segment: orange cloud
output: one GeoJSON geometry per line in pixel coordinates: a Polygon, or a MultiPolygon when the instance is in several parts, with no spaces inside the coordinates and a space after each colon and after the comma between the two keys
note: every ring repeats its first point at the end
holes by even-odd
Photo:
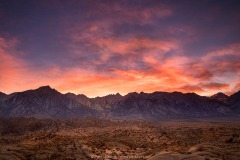
{"type": "Polygon", "coordinates": [[[194,92],[199,94],[203,94],[207,92],[200,87],[201,86],[193,85],[185,85],[181,86],[182,87],[175,89],[178,91],[180,91],[184,93],[189,93],[194,92]]]}
{"type": "Polygon", "coordinates": [[[234,88],[236,92],[237,91],[240,91],[240,83],[237,83],[234,88]]]}
{"type": "Polygon", "coordinates": [[[211,83],[201,84],[202,87],[207,89],[210,90],[220,90],[218,91],[223,90],[229,90],[230,88],[231,87],[227,84],[212,82],[211,83]]]}
{"type": "MultiPolygon", "coordinates": [[[[16,41],[8,41],[2,37],[0,40],[0,69],[1,77],[0,90],[4,92],[10,93],[14,91],[23,91],[23,90],[36,88],[43,85],[49,85],[64,93],[71,92],[78,94],[85,94],[90,97],[101,96],[112,93],[117,93],[126,94],[134,91],[139,92],[143,91],[145,92],[164,91],[173,92],[171,91],[194,92],[204,95],[211,95],[220,90],[220,91],[231,92],[237,88],[228,84],[233,84],[233,80],[234,79],[221,79],[221,77],[217,76],[211,72],[213,68],[204,68],[213,62],[206,61],[208,60],[196,62],[196,59],[192,59],[188,57],[175,55],[165,59],[164,54],[171,48],[177,49],[179,46],[173,43],[168,43],[164,46],[165,41],[161,47],[160,42],[154,40],[144,39],[130,39],[125,42],[119,39],[114,40],[108,39],[103,39],[95,43],[106,45],[107,51],[103,53],[115,54],[114,51],[122,51],[118,54],[128,57],[129,55],[128,51],[132,51],[133,56],[130,62],[125,65],[130,65],[129,69],[113,68],[105,72],[100,72],[96,69],[91,68],[77,67],[62,68],[59,66],[52,66],[45,69],[34,69],[28,68],[31,64],[17,56],[12,56],[18,52],[14,49],[17,44],[16,41]],[[134,59],[140,59],[149,66],[150,69],[146,70],[138,70],[131,67],[132,62],[134,66],[134,59]],[[145,49],[140,57],[137,55],[140,53],[133,51],[140,46],[144,46],[151,49],[145,51],[145,49]],[[219,83],[218,78],[226,81],[223,83],[219,83]],[[156,53],[160,50],[162,50],[163,55],[156,53]],[[112,44],[109,48],[107,44],[112,44]],[[153,51],[150,55],[149,51],[153,51]],[[171,47],[165,47],[169,45],[171,47]]],[[[94,66],[107,61],[108,57],[105,58],[107,59],[101,58],[99,62],[92,63],[94,66]]],[[[119,62],[120,63],[125,63],[125,59],[119,62]]],[[[238,80],[235,80],[234,84],[237,84],[238,80]]],[[[225,55],[221,53],[217,56],[225,55]]]]}

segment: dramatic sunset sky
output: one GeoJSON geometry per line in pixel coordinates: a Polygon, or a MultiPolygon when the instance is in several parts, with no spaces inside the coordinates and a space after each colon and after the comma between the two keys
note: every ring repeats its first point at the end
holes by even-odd
{"type": "Polygon", "coordinates": [[[118,92],[123,95],[129,92],[179,91],[184,92],[193,92],[203,95],[211,95],[219,91],[230,94],[240,89],[240,0],[120,0],[0,0],[0,91],[8,94],[14,92],[37,88],[48,84],[62,93],[71,92],[78,94],[84,94],[90,97],[101,96],[118,92]]]}

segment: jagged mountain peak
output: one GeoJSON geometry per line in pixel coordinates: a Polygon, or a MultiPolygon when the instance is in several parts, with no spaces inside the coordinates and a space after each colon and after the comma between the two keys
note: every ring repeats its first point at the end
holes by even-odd
{"type": "Polygon", "coordinates": [[[223,102],[227,102],[227,101],[229,97],[225,94],[221,92],[219,92],[210,97],[212,99],[213,99],[223,102]]]}
{"type": "Polygon", "coordinates": [[[123,97],[121,94],[118,93],[114,94],[109,94],[105,96],[98,96],[90,99],[106,99],[111,98],[109,99],[115,98],[119,98],[123,97]]]}
{"type": "MultiPolygon", "coordinates": [[[[194,93],[168,92],[157,92],[149,93],[139,92],[141,93],[133,92],[123,96],[118,93],[101,97],[89,98],[82,94],[78,94],[70,93],[62,94],[49,86],[43,86],[34,90],[30,90],[22,92],[18,92],[10,95],[6,95],[1,101],[0,106],[2,109],[2,115],[9,116],[27,116],[40,117],[38,116],[47,117],[68,118],[89,115],[96,115],[112,117],[141,117],[157,119],[166,118],[177,118],[206,117],[236,114],[240,113],[239,101],[240,91],[227,98],[226,102],[222,103],[216,100],[209,100],[209,97],[205,97],[194,93]]],[[[223,96],[223,93],[219,93],[215,96],[223,96]]]]}
{"type": "Polygon", "coordinates": [[[60,92],[55,89],[51,88],[48,84],[47,86],[42,86],[34,90],[35,91],[46,94],[51,93],[55,93],[62,94],[60,92]]]}
{"type": "Polygon", "coordinates": [[[175,95],[180,94],[178,95],[182,94],[180,95],[184,94],[181,92],[175,91],[171,93],[173,94],[177,94],[175,95]]]}
{"type": "Polygon", "coordinates": [[[229,97],[227,95],[221,92],[219,92],[210,97],[216,97],[220,96],[229,97]]]}
{"type": "Polygon", "coordinates": [[[67,93],[65,93],[65,95],[70,96],[78,96],[76,94],[69,92],[67,93]]]}
{"type": "Polygon", "coordinates": [[[126,95],[127,97],[130,96],[135,96],[140,95],[136,92],[131,92],[126,95]]]}
{"type": "Polygon", "coordinates": [[[37,90],[55,90],[48,85],[44,86],[42,86],[36,89],[37,90]]]}
{"type": "Polygon", "coordinates": [[[122,97],[122,95],[118,93],[114,94],[110,94],[103,97],[122,97]]]}
{"type": "Polygon", "coordinates": [[[194,96],[201,96],[193,92],[187,92],[189,93],[185,93],[185,95],[194,96]]]}
{"type": "Polygon", "coordinates": [[[123,96],[119,93],[116,93],[116,96],[123,96]]]}

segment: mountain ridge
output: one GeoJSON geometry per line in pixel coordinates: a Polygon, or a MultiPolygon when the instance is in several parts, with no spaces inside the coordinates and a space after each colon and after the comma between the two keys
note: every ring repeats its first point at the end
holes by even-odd
{"type": "Polygon", "coordinates": [[[69,93],[63,94],[54,89],[49,86],[43,86],[33,90],[29,90],[8,95],[4,94],[0,94],[0,116],[15,117],[26,117],[49,118],[74,118],[88,116],[96,116],[108,118],[113,118],[130,119],[135,118],[157,120],[161,119],[184,118],[195,118],[237,116],[240,114],[240,91],[228,97],[222,93],[219,93],[212,97],[201,96],[195,93],[167,92],[158,91],[151,93],[139,92],[141,93],[133,92],[129,93],[123,96],[118,93],[116,94],[112,94],[101,97],[90,98],[82,94],[75,95],[77,94],[69,93]],[[225,98],[223,101],[222,97],[225,98]]]}
{"type": "Polygon", "coordinates": [[[195,94],[199,96],[206,97],[213,97],[217,95],[222,94],[228,97],[230,97],[235,94],[237,93],[240,94],[240,90],[239,90],[231,95],[229,95],[229,96],[222,92],[217,92],[211,96],[206,96],[200,95],[194,92],[186,92],[186,93],[178,91],[166,92],[168,91],[159,91],[149,92],[151,93],[147,92],[144,92],[142,91],[138,93],[139,92],[130,92],[124,95],[121,95],[121,94],[117,92],[117,93],[108,94],[106,95],[93,97],[89,97],[86,95],[80,93],[76,94],[71,92],[64,93],[60,92],[54,88],[53,88],[49,85],[43,85],[45,86],[41,86],[35,89],[30,89],[23,91],[15,92],[8,94],[5,93],[0,91],[0,96],[1,94],[8,95],[9,95],[21,92],[36,90],[55,90],[60,93],[63,94],[73,94],[79,96],[77,95],[82,95],[92,99],[100,97],[101,99],[101,97],[105,97],[111,95],[118,95],[125,96],[129,94],[136,94],[134,93],[139,94],[143,93],[146,94],[151,94],[156,92],[167,93],[173,93],[190,94],[195,94]]]}

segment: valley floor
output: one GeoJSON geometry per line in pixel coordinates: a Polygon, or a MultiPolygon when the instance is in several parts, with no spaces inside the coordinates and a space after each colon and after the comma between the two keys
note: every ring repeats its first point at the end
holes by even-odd
{"type": "Polygon", "coordinates": [[[177,121],[152,123],[140,121],[127,121],[117,122],[100,119],[93,119],[89,118],[85,119],[59,120],[40,120],[32,118],[13,118],[9,119],[0,119],[0,160],[44,160],[48,159],[52,160],[57,159],[69,160],[106,159],[135,159],[164,160],[239,160],[240,154],[240,122],[205,122],[207,121],[195,122],[177,121]]]}

